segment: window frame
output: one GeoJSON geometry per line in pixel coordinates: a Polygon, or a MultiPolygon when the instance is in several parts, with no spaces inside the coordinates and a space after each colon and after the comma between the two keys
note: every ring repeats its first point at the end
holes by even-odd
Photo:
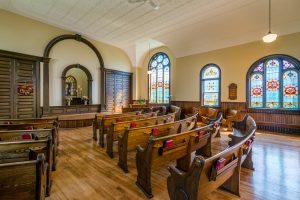
{"type": "Polygon", "coordinates": [[[296,111],[300,111],[300,94],[299,90],[300,86],[300,61],[294,57],[288,55],[282,54],[273,54],[261,58],[253,63],[248,70],[247,74],[246,75],[246,106],[248,110],[257,111],[269,111],[273,112],[280,111],[287,111],[291,112],[296,111]],[[279,91],[279,99],[280,107],[278,108],[267,108],[266,105],[266,72],[265,65],[268,60],[278,60],[279,62],[279,84],[280,82],[279,91]],[[283,108],[283,74],[287,71],[296,71],[298,74],[298,108],[294,109],[295,108],[283,108]],[[251,79],[251,75],[253,75],[254,74],[262,74],[263,78],[263,107],[258,108],[252,107],[251,106],[251,79]],[[282,61],[285,60],[292,63],[295,67],[295,69],[287,68],[289,69],[283,69],[282,66],[282,61]],[[263,63],[263,67],[264,71],[262,72],[254,72],[254,69],[261,63],[263,63]]]}
{"type": "Polygon", "coordinates": [[[219,108],[221,107],[221,71],[220,67],[217,64],[211,63],[204,65],[200,71],[200,85],[201,83],[199,90],[200,88],[200,95],[199,97],[201,105],[202,106],[206,107],[219,108]],[[219,80],[218,100],[218,104],[219,105],[213,106],[204,105],[204,88],[204,84],[203,84],[205,80],[219,80]],[[212,66],[213,66],[217,68],[219,72],[219,78],[209,78],[203,79],[203,74],[206,69],[212,66]]]}
{"type": "MultiPolygon", "coordinates": [[[[154,102],[150,102],[151,96],[150,91],[151,93],[151,82],[150,77],[151,76],[147,75],[148,83],[148,102],[149,104],[166,105],[170,105],[171,103],[171,71],[171,62],[170,58],[167,53],[163,52],[158,52],[154,54],[153,54],[150,59],[148,63],[148,70],[151,70],[152,72],[151,64],[154,59],[155,58],[161,54],[166,56],[169,60],[169,65],[168,63],[169,69],[169,102],[167,103],[158,103],[157,100],[158,95],[157,94],[157,88],[156,91],[156,101],[154,102]]],[[[156,84],[157,82],[157,70],[156,71],[156,84]]],[[[164,95],[164,88],[163,90],[163,97],[164,95]]],[[[164,67],[163,69],[163,75],[164,73],[164,67]]],[[[157,69],[157,67],[155,68],[157,69]]]]}

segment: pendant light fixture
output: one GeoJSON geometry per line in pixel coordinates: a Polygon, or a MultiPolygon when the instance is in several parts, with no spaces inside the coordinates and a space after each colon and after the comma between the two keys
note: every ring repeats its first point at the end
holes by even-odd
{"type": "Polygon", "coordinates": [[[273,33],[271,33],[271,0],[269,0],[269,30],[268,34],[263,37],[263,41],[266,43],[270,43],[276,40],[277,36],[277,34],[273,33]]]}

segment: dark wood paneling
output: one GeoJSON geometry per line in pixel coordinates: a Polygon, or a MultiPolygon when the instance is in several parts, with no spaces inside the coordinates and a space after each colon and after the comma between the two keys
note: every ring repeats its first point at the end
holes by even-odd
{"type": "MultiPolygon", "coordinates": [[[[91,105],[83,105],[65,106],[51,106],[50,108],[50,112],[46,115],[41,115],[45,117],[46,116],[56,115],[73,114],[91,113],[96,112],[100,112],[101,110],[101,105],[99,104],[95,104],[91,105]]],[[[43,109],[41,106],[41,114],[43,110],[43,109]]]]}
{"type": "MultiPolygon", "coordinates": [[[[246,106],[246,102],[221,102],[221,107],[218,109],[224,114],[225,118],[227,113],[228,109],[235,109],[240,110],[243,114],[248,114],[254,118],[257,124],[259,130],[261,130],[277,132],[291,134],[300,134],[300,112],[291,110],[283,110],[261,109],[248,109],[246,106]]],[[[200,102],[192,101],[172,101],[172,104],[178,106],[182,108],[182,113],[187,114],[191,113],[193,107],[200,106],[200,102]]]]}
{"type": "Polygon", "coordinates": [[[129,107],[129,103],[131,102],[132,92],[132,73],[129,73],[115,70],[105,69],[106,84],[106,111],[113,112],[122,112],[122,107],[129,107]]]}

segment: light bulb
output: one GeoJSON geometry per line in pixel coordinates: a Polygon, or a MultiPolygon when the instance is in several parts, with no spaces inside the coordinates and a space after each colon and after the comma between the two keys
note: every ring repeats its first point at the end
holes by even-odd
{"type": "Polygon", "coordinates": [[[266,43],[270,43],[276,40],[277,36],[278,35],[270,32],[268,34],[263,37],[263,41],[266,43]]]}

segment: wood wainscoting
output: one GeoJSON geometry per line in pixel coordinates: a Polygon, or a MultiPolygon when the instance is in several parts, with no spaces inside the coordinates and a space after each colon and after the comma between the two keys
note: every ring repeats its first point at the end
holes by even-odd
{"type": "MultiPolygon", "coordinates": [[[[92,126],[92,122],[94,118],[96,113],[101,112],[101,105],[99,104],[94,104],[92,105],[82,105],[62,106],[52,106],[51,105],[49,114],[40,116],[42,117],[51,116],[58,116],[59,123],[61,128],[74,128],[81,127],[92,126]]],[[[43,113],[43,109],[41,106],[40,111],[40,113],[43,113]]]]}
{"type": "MultiPolygon", "coordinates": [[[[227,113],[228,109],[235,109],[239,110],[243,113],[248,114],[254,118],[257,124],[259,130],[276,132],[288,134],[295,134],[300,135],[300,111],[292,110],[283,110],[261,109],[250,109],[246,107],[246,102],[221,102],[221,106],[219,109],[224,115],[225,118],[227,113]]],[[[199,101],[172,101],[171,103],[182,108],[182,115],[187,114],[192,112],[192,107],[196,107],[201,105],[199,101]]]]}

